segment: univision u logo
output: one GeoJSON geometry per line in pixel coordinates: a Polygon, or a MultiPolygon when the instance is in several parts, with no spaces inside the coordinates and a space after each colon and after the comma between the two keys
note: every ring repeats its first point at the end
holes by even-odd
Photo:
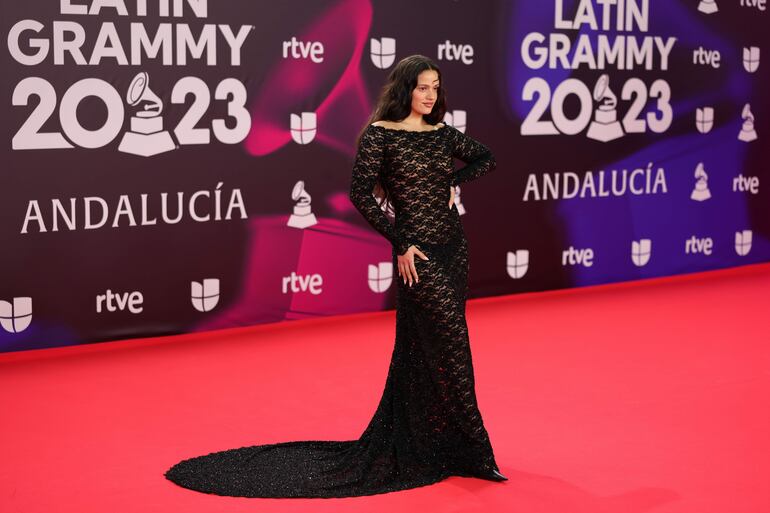
{"type": "Polygon", "coordinates": [[[638,241],[632,241],[631,257],[634,264],[639,267],[645,266],[649,262],[651,255],[651,239],[642,239],[638,241]]]}
{"type": "Polygon", "coordinates": [[[714,109],[711,107],[704,107],[696,109],[696,126],[698,131],[703,134],[709,133],[713,127],[714,123],[714,109]]]}
{"type": "Polygon", "coordinates": [[[368,264],[368,283],[370,290],[376,293],[384,293],[390,286],[393,279],[393,264],[389,261],[382,261],[378,265],[368,264]]]}
{"type": "Polygon", "coordinates": [[[735,233],[735,249],[737,254],[741,256],[745,256],[750,252],[752,245],[752,230],[743,230],[743,231],[735,233]]]}
{"type": "Polygon", "coordinates": [[[508,251],[506,258],[506,268],[509,276],[514,279],[520,279],[527,273],[529,261],[529,250],[523,249],[514,251],[508,251]]]}
{"type": "Polygon", "coordinates": [[[315,112],[303,112],[299,115],[292,113],[290,115],[290,130],[293,140],[299,144],[309,144],[314,138],[317,131],[317,117],[315,112]]]}
{"type": "Polygon", "coordinates": [[[220,283],[219,279],[205,279],[201,282],[191,281],[191,301],[195,309],[201,312],[208,312],[214,309],[218,303],[220,295],[220,283]]]}
{"type": "Polygon", "coordinates": [[[396,52],[396,42],[395,38],[385,37],[378,38],[370,38],[370,57],[372,62],[377,68],[384,69],[390,67],[395,60],[396,52]]]}
{"type": "Polygon", "coordinates": [[[31,324],[32,314],[32,302],[31,297],[15,297],[11,302],[0,300],[0,325],[6,331],[10,333],[18,333],[25,330],[31,324]]]}
{"type": "Polygon", "coordinates": [[[743,52],[743,61],[745,69],[750,73],[756,72],[759,66],[760,62],[760,48],[756,47],[744,47],[743,52]]]}
{"type": "Polygon", "coordinates": [[[467,111],[463,110],[454,110],[450,111],[447,111],[442,121],[452,126],[459,131],[465,133],[467,125],[467,111]]]}

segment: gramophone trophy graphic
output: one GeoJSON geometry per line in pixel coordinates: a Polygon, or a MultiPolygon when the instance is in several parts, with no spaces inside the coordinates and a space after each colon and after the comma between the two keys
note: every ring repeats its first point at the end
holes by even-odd
{"type": "Polygon", "coordinates": [[[624,136],[624,132],[617,118],[617,97],[609,87],[609,75],[603,74],[598,79],[593,92],[593,99],[600,103],[594,114],[594,120],[591,124],[586,137],[605,142],[624,136]]]}
{"type": "Polygon", "coordinates": [[[703,13],[708,14],[712,14],[719,11],[718,6],[716,0],[701,0],[699,3],[698,10],[703,13]]]}
{"type": "Polygon", "coordinates": [[[161,115],[163,104],[160,98],[149,89],[149,75],[145,72],[140,72],[134,78],[129,86],[126,97],[127,103],[133,107],[137,107],[140,103],[145,102],[135,115],[131,117],[130,130],[124,134],[119,147],[119,151],[147,157],[172,150],[176,147],[168,131],[163,130],[163,119],[161,115]]]}
{"type": "Polygon", "coordinates": [[[757,133],[754,124],[755,119],[751,109],[750,104],[746,104],[743,109],[742,114],[743,122],[741,130],[738,135],[738,139],[745,142],[750,142],[757,139],[757,133]]]}
{"type": "Polygon", "coordinates": [[[703,162],[699,162],[697,166],[694,175],[696,179],[696,183],[690,197],[692,200],[699,201],[704,201],[711,198],[711,194],[708,185],[708,176],[705,170],[703,162]]]}
{"type": "Polygon", "coordinates": [[[306,191],[304,181],[300,179],[293,188],[291,196],[296,203],[293,209],[293,212],[288,221],[287,226],[303,229],[318,223],[317,219],[312,210],[310,194],[306,191]]]}

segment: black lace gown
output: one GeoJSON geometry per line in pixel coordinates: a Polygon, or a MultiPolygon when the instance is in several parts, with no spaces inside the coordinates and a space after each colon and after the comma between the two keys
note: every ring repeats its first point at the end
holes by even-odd
{"type": "Polygon", "coordinates": [[[475,179],[495,168],[495,158],[488,148],[450,125],[439,124],[433,131],[411,131],[368,125],[362,137],[353,167],[350,198],[367,222],[391,242],[397,300],[395,345],[382,397],[371,421],[357,440],[301,440],[231,449],[183,460],[166,471],[165,477],[186,488],[218,495],[249,497],[339,497],[369,495],[428,485],[451,476],[481,477],[499,469],[476,400],[474,375],[464,308],[467,295],[468,251],[457,207],[449,207],[449,187],[475,179]],[[414,259],[419,281],[410,286],[397,275],[397,254],[403,254],[411,244],[417,246],[430,260],[414,259]],[[392,224],[371,193],[378,177],[387,184],[396,222],[392,224]],[[461,159],[467,165],[455,171],[453,157],[461,159]]]}

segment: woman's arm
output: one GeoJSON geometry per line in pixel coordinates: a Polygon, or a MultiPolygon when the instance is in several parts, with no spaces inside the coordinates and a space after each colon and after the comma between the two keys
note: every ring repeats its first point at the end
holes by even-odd
{"type": "Polygon", "coordinates": [[[467,165],[455,171],[452,176],[451,185],[456,185],[481,177],[496,168],[496,160],[489,148],[450,125],[452,132],[452,155],[466,163],[467,165]]]}
{"type": "Polygon", "coordinates": [[[382,131],[374,130],[369,125],[363,134],[358,148],[353,167],[349,195],[351,201],[356,208],[364,217],[369,224],[389,241],[396,250],[398,255],[403,255],[409,247],[403,247],[406,243],[400,239],[389,219],[378,204],[372,192],[383,164],[383,158],[384,148],[382,131]]]}

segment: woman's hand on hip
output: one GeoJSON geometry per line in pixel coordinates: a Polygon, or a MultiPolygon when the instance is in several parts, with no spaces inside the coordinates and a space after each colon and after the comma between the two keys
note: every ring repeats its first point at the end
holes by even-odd
{"type": "Polygon", "coordinates": [[[428,260],[427,256],[415,246],[411,245],[407,251],[402,255],[397,255],[398,270],[399,276],[403,277],[404,283],[409,282],[410,288],[414,282],[419,282],[419,280],[414,263],[414,256],[417,255],[424,260],[428,260]]]}
{"type": "Polygon", "coordinates": [[[454,186],[450,186],[450,191],[449,208],[451,209],[454,203],[455,193],[455,188],[454,186]]]}

